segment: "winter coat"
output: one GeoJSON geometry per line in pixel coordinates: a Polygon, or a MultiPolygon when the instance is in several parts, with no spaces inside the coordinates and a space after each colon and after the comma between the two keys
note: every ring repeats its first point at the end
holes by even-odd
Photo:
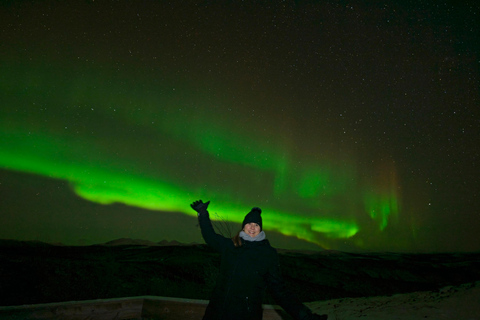
{"type": "Polygon", "coordinates": [[[266,239],[261,241],[242,241],[243,245],[239,247],[235,247],[232,239],[224,237],[216,233],[213,228],[208,213],[199,214],[199,219],[202,235],[206,243],[221,253],[221,262],[219,275],[204,316],[203,320],[261,320],[263,315],[262,305],[263,297],[267,287],[277,303],[295,319],[306,320],[312,318],[312,312],[297,299],[286,287],[280,273],[278,254],[266,239]]]}

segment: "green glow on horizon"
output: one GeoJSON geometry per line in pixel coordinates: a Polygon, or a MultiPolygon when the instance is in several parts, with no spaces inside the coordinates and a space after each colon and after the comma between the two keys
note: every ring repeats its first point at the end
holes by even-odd
{"type": "Polygon", "coordinates": [[[289,148],[282,143],[282,139],[270,140],[235,125],[237,119],[209,112],[208,103],[189,93],[189,88],[178,87],[181,93],[173,93],[163,87],[136,85],[112,75],[101,75],[92,71],[74,75],[59,69],[55,71],[38,66],[31,68],[12,65],[0,68],[2,75],[0,82],[2,116],[0,120],[0,168],[8,169],[68,181],[77,195],[87,200],[106,205],[118,202],[151,210],[180,212],[192,216],[196,215],[188,204],[199,198],[212,201],[212,208],[230,221],[241,223],[246,213],[245,208],[259,205],[264,211],[265,228],[321,245],[330,239],[349,239],[362,231],[362,216],[366,211],[382,231],[386,228],[391,215],[398,214],[398,200],[395,193],[388,189],[390,193],[372,192],[363,197],[354,192],[360,188],[354,164],[337,167],[334,160],[298,159],[289,148]]]}

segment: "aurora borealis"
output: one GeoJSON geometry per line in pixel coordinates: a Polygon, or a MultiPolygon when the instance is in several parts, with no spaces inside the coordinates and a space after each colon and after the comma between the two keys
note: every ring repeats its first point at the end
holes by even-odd
{"type": "Polygon", "coordinates": [[[478,192],[479,76],[477,5],[424,3],[416,6],[391,3],[368,5],[361,2],[279,2],[273,5],[257,2],[74,1],[66,2],[11,1],[1,6],[0,59],[0,179],[2,196],[0,238],[84,244],[97,243],[125,237],[157,241],[202,242],[190,203],[197,199],[210,200],[211,216],[238,224],[252,206],[262,207],[265,231],[278,241],[276,247],[406,251],[467,251],[480,249],[478,238],[480,223],[476,201],[478,192]]]}

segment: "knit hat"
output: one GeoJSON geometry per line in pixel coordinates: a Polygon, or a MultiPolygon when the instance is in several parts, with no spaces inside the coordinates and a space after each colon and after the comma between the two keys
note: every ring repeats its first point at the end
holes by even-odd
{"type": "Polygon", "coordinates": [[[262,224],[261,209],[257,207],[255,207],[251,209],[251,210],[245,217],[242,224],[242,229],[244,228],[246,224],[251,223],[256,223],[260,226],[260,230],[262,230],[262,224]]]}

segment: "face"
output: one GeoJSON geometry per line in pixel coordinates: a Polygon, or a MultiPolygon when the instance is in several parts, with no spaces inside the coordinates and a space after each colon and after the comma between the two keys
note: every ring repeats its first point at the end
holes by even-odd
{"type": "Polygon", "coordinates": [[[251,222],[253,223],[247,223],[244,228],[243,231],[252,238],[256,236],[260,233],[260,227],[257,223],[251,222]]]}

